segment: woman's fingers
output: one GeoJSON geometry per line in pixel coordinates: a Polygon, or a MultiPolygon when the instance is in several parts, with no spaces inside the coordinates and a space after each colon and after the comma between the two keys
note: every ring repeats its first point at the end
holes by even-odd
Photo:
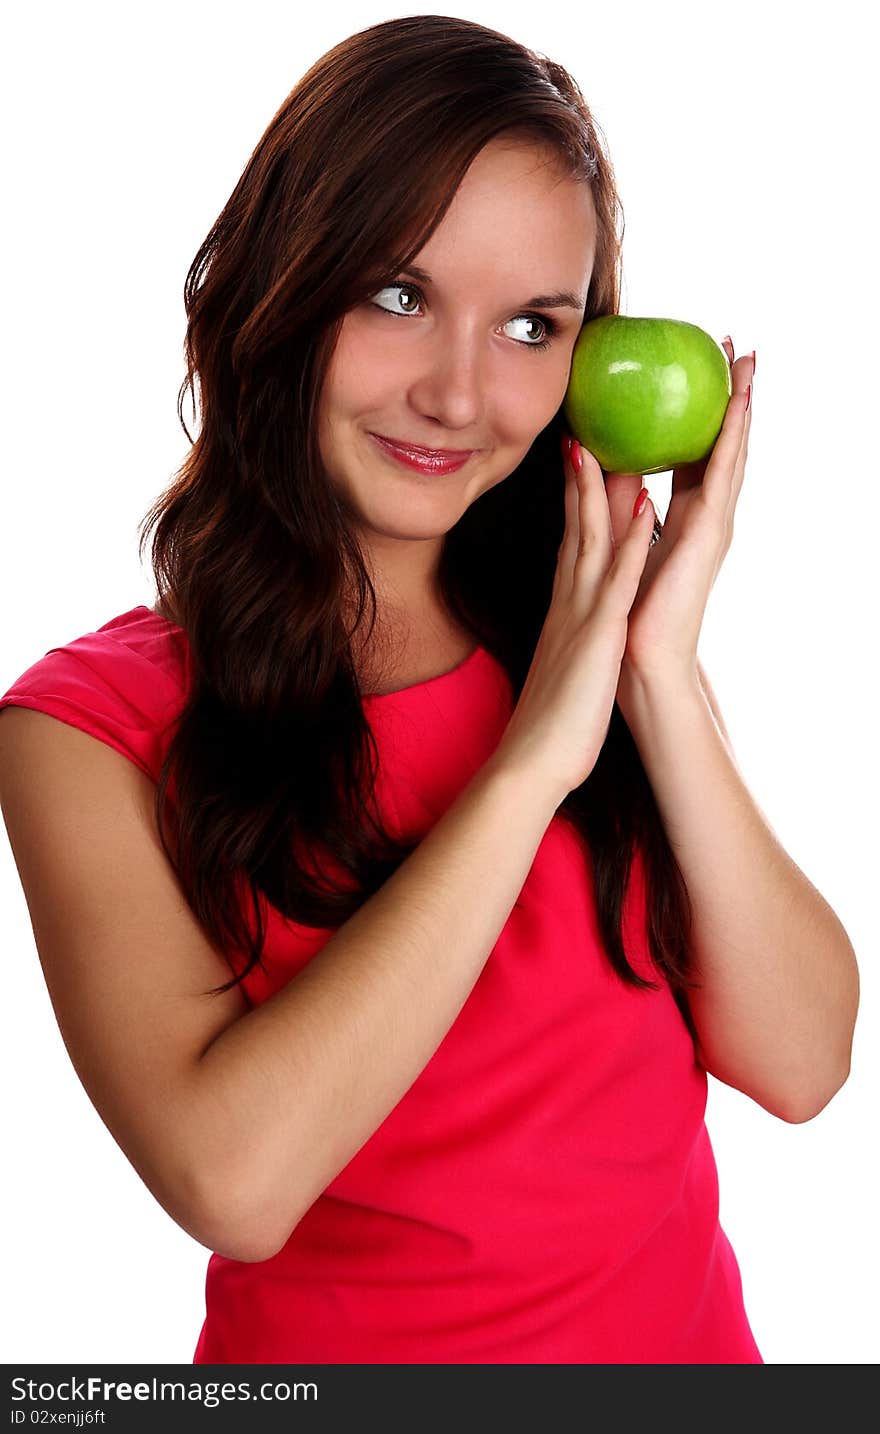
{"type": "Polygon", "coordinates": [[[560,590],[567,598],[577,598],[587,611],[591,608],[603,583],[610,584],[615,594],[624,597],[631,590],[628,607],[635,597],[653,531],[654,511],[650,498],[639,518],[633,519],[631,501],[625,528],[621,522],[616,539],[602,469],[593,454],[580,446],[580,469],[575,466],[571,454],[565,458],[565,528],[559,551],[553,590],[554,599],[560,590]]]}
{"type": "MultiPolygon", "coordinates": [[[[591,455],[579,445],[575,450],[576,440],[572,440],[571,448],[564,460],[566,481],[565,492],[565,527],[563,539],[559,552],[556,584],[568,599],[572,596],[579,573],[581,588],[585,574],[595,582],[601,560],[603,526],[610,534],[610,520],[604,498],[604,489],[600,495],[595,492],[594,475],[590,466],[598,467],[591,455]],[[580,467],[575,464],[574,457],[577,452],[580,457],[580,467]],[[605,510],[604,517],[600,506],[600,498],[605,510]]],[[[601,470],[599,470],[599,482],[601,488],[601,470]]],[[[607,558],[602,571],[608,566],[607,558]]]]}
{"type": "Polygon", "coordinates": [[[564,499],[564,531],[557,558],[557,565],[553,588],[554,599],[558,590],[568,593],[571,589],[573,568],[577,547],[579,531],[578,509],[579,497],[575,471],[568,456],[563,456],[565,478],[564,499]]]}
{"type": "Polygon", "coordinates": [[[652,501],[648,495],[639,516],[633,515],[629,528],[618,546],[608,577],[608,586],[613,595],[615,604],[620,603],[628,614],[638,592],[653,532],[655,511],[652,501]]]}
{"type": "Polygon", "coordinates": [[[604,485],[611,521],[615,548],[622,542],[629,530],[632,517],[634,503],[643,486],[648,486],[642,475],[610,471],[605,474],[604,485]]]}
{"type": "Polygon", "coordinates": [[[708,506],[723,516],[729,510],[731,496],[731,480],[736,470],[740,455],[746,450],[750,416],[750,399],[749,390],[752,366],[749,359],[737,361],[733,374],[733,390],[703,478],[703,496],[708,506]]]}
{"type": "Polygon", "coordinates": [[[612,529],[601,466],[590,451],[579,445],[581,466],[576,478],[579,498],[578,509],[579,536],[573,578],[575,595],[582,594],[590,600],[597,584],[604,576],[612,560],[614,548],[612,529]]]}

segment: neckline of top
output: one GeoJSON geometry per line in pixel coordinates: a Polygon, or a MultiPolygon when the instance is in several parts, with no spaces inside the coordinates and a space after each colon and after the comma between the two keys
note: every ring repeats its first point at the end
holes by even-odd
{"type": "Polygon", "coordinates": [[[487,650],[478,644],[463,660],[447,671],[388,692],[378,693],[361,693],[361,701],[371,703],[420,691],[436,685],[464,672],[487,650]]]}
{"type": "MultiPolygon", "coordinates": [[[[392,691],[381,693],[361,693],[361,701],[365,703],[375,703],[421,691],[432,687],[466,671],[482,656],[488,656],[487,650],[478,643],[463,660],[447,671],[392,691]]],[[[180,626],[145,604],[140,604],[136,610],[144,611],[150,616],[181,632],[180,626]]]]}

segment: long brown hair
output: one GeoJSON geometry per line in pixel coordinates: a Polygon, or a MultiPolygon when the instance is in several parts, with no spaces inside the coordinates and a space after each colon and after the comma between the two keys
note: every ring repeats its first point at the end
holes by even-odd
{"type": "MultiPolygon", "coordinates": [[[[159,830],[192,909],[219,950],[243,949],[250,958],[244,971],[215,991],[226,991],[263,959],[263,899],[296,923],[335,929],[381,886],[411,851],[373,818],[369,802],[379,759],[362,705],[351,642],[369,604],[371,635],[377,602],[357,539],[325,473],[317,445],[316,408],[342,319],[409,264],[441,221],[470,163],[488,141],[505,131],[555,149],[567,174],[592,186],[598,243],[583,321],[619,310],[623,214],[604,140],[576,83],[562,66],[481,25],[442,15],[416,15],[381,22],[336,45],[310,68],[274,115],[193,261],[185,283],[187,375],[178,395],[178,414],[192,448],[173,480],[142,520],[140,552],[153,525],[152,562],[161,605],[184,630],[192,656],[192,684],[161,771],[155,799],[159,830]],[[198,374],[202,427],[193,441],[183,420],[182,400],[198,374]],[[354,627],[345,625],[351,591],[357,597],[354,627]],[[342,880],[327,880],[327,856],[342,880]]],[[[474,501],[444,540],[440,587],[449,610],[505,668],[518,699],[547,613],[564,522],[560,410],[513,472],[474,501]]],[[[586,781],[564,799],[558,813],[579,831],[590,848],[599,926],[608,957],[625,982],[658,989],[632,970],[623,945],[622,912],[636,842],[644,855],[650,952],[693,1031],[682,994],[688,984],[689,898],[631,734],[615,704],[600,757],[586,781]]]]}

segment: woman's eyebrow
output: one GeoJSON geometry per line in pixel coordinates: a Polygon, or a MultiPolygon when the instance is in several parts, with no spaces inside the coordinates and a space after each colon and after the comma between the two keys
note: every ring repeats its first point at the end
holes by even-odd
{"type": "MultiPolygon", "coordinates": [[[[535,296],[525,302],[523,307],[557,308],[566,307],[582,311],[584,307],[584,300],[576,294],[568,290],[561,291],[535,296]]],[[[410,275],[429,286],[433,284],[433,280],[427,271],[415,265],[408,265],[400,272],[410,275]]]]}

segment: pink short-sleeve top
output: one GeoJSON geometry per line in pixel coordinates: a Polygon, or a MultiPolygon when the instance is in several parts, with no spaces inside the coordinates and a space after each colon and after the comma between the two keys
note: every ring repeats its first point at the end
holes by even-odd
{"type": "MultiPolygon", "coordinates": [[[[762,1363],[745,1311],[740,1269],[719,1220],[718,1174],[705,1122],[707,1079],[673,994],[650,960],[645,929],[644,867],[637,853],[624,906],[626,945],[633,966],[660,986],[642,991],[625,984],[611,966],[599,935],[588,848],[558,812],[547,829],[516,902],[463,1008],[430,1060],[384,1121],[305,1213],[280,1251],[263,1262],[239,1262],[212,1253],[205,1276],[205,1313],[193,1363],[762,1363]]],[[[106,742],[156,779],[192,676],[184,630],[141,604],[45,654],[12,683],[0,701],[41,710],[106,742]]],[[[449,807],[496,747],[513,709],[512,689],[505,668],[481,646],[451,671],[399,691],[361,698],[381,759],[375,798],[390,830],[409,839],[422,837],[449,807]]],[[[334,933],[297,924],[269,905],[264,960],[243,981],[250,1006],[272,999],[334,933]]]]}

